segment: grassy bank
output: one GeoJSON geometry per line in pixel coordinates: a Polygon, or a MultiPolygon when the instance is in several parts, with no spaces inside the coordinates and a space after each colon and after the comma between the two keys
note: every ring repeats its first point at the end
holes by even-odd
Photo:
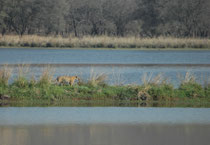
{"type": "Polygon", "coordinates": [[[19,102],[23,101],[38,102],[36,101],[58,102],[70,102],[95,101],[114,102],[118,101],[125,102],[138,102],[142,103],[147,102],[159,102],[172,103],[177,102],[190,103],[188,102],[196,103],[200,102],[205,103],[210,103],[210,84],[202,85],[196,82],[194,77],[188,74],[187,74],[177,89],[171,84],[163,79],[158,75],[153,78],[149,78],[146,76],[142,77],[143,85],[110,85],[106,83],[107,76],[104,74],[100,74],[92,75],[88,80],[84,80],[83,81],[81,77],[78,82],[71,86],[67,84],[60,85],[53,79],[51,74],[48,69],[44,70],[42,74],[38,80],[34,79],[34,76],[27,80],[21,68],[17,77],[12,83],[8,83],[12,72],[9,68],[5,67],[0,70],[0,102],[9,101],[15,101],[19,102]]]}
{"type": "Polygon", "coordinates": [[[204,88],[199,84],[191,82],[185,84],[181,84],[176,90],[171,84],[163,84],[157,85],[151,84],[139,86],[115,86],[103,85],[93,86],[89,84],[81,84],[73,86],[66,85],[62,86],[57,85],[53,84],[44,84],[28,82],[15,82],[7,86],[1,85],[0,88],[0,93],[1,97],[7,96],[8,99],[20,101],[27,100],[35,101],[39,100],[54,101],[66,101],[64,100],[73,101],[101,101],[99,100],[108,101],[141,101],[139,102],[146,101],[188,101],[192,100],[201,101],[210,101],[210,87],[204,88]]]}
{"type": "Polygon", "coordinates": [[[167,37],[151,38],[129,37],[119,37],[97,36],[95,37],[85,36],[81,38],[71,37],[63,38],[65,37],[56,36],[58,37],[48,36],[26,35],[22,36],[22,37],[15,35],[11,35],[1,36],[0,34],[0,47],[48,47],[69,48],[139,48],[137,49],[142,48],[142,49],[149,48],[154,48],[152,49],[159,48],[165,49],[172,48],[177,49],[177,48],[204,49],[209,49],[210,47],[210,39],[188,38],[173,38],[167,37]]]}

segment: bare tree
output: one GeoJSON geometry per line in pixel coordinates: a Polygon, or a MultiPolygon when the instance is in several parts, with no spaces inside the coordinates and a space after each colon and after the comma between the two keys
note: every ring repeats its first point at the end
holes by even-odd
{"type": "Polygon", "coordinates": [[[164,36],[187,37],[209,37],[210,31],[210,0],[0,0],[0,33],[4,34],[6,33],[10,34],[17,33],[18,35],[29,34],[54,35],[60,35],[65,36],[73,33],[76,37],[86,35],[107,35],[126,36],[130,35],[135,36],[139,35],[148,37],[164,36]]]}
{"type": "Polygon", "coordinates": [[[4,35],[6,32],[6,25],[4,21],[7,15],[6,14],[4,10],[5,10],[5,1],[4,0],[0,0],[0,30],[2,35],[4,35]]]}
{"type": "Polygon", "coordinates": [[[209,2],[205,0],[170,0],[172,1],[167,1],[163,15],[164,19],[164,23],[167,25],[168,23],[168,31],[173,34],[174,34],[178,37],[182,36],[189,37],[194,37],[203,35],[205,34],[202,34],[205,28],[209,23],[210,26],[210,23],[206,21],[209,19],[208,8],[209,2]]]}
{"type": "Polygon", "coordinates": [[[7,10],[6,8],[5,12],[7,16],[5,21],[6,21],[8,25],[12,27],[16,33],[22,36],[28,28],[30,25],[30,23],[35,16],[37,12],[36,9],[36,4],[35,6],[32,0],[8,0],[7,2],[6,0],[7,10]]]}
{"type": "Polygon", "coordinates": [[[159,15],[160,17],[160,7],[159,0],[137,0],[136,2],[138,7],[137,12],[136,10],[135,15],[136,19],[138,19],[142,20],[143,24],[142,25],[142,30],[141,35],[143,36],[147,36],[151,37],[159,35],[159,33],[157,29],[161,21],[159,15]]]}
{"type": "Polygon", "coordinates": [[[134,1],[130,0],[108,0],[104,3],[103,8],[103,14],[106,19],[114,23],[116,27],[116,35],[120,36],[124,36],[125,28],[126,25],[132,18],[133,11],[135,10],[135,5],[134,1]]]}

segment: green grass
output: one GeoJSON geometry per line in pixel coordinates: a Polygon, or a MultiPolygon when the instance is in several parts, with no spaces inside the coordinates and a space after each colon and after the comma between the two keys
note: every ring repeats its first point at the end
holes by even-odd
{"type": "Polygon", "coordinates": [[[143,85],[110,85],[106,83],[107,78],[107,74],[98,74],[91,72],[90,78],[86,80],[80,78],[78,82],[71,86],[67,84],[62,85],[57,83],[53,78],[50,68],[44,69],[39,79],[35,79],[33,75],[29,75],[27,67],[19,66],[18,73],[17,77],[15,78],[13,82],[9,83],[8,82],[12,73],[11,69],[9,69],[6,65],[2,68],[0,68],[0,104],[7,102],[29,102],[33,104],[37,102],[48,102],[45,104],[59,104],[63,102],[69,104],[74,104],[74,102],[102,102],[106,104],[105,102],[110,102],[107,104],[115,104],[115,102],[124,102],[125,104],[129,104],[136,103],[141,105],[150,104],[153,102],[152,104],[159,106],[162,104],[172,106],[178,104],[175,102],[180,102],[183,104],[187,104],[191,103],[194,105],[203,107],[207,106],[210,107],[210,85],[207,81],[204,86],[200,84],[195,81],[196,80],[194,76],[188,73],[183,77],[180,85],[176,88],[169,82],[160,74],[152,77],[152,74],[149,75],[145,74],[142,77],[143,85]]]}
{"type": "Polygon", "coordinates": [[[170,84],[147,84],[147,86],[141,85],[130,86],[123,85],[125,86],[113,86],[101,84],[93,85],[89,83],[77,84],[73,86],[65,85],[59,85],[51,83],[47,83],[38,81],[37,82],[33,82],[24,78],[15,81],[11,84],[7,85],[0,85],[0,95],[7,95],[11,97],[10,100],[17,101],[48,101],[57,102],[66,100],[71,102],[72,101],[115,101],[138,102],[144,102],[157,101],[161,102],[166,101],[164,102],[183,101],[205,101],[210,102],[210,88],[205,86],[205,88],[195,82],[191,83],[191,82],[179,85],[179,88],[175,88],[170,84]]]}

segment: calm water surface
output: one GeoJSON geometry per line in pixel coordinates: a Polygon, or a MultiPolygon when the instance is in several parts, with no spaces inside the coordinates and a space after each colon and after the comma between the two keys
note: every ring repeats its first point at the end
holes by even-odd
{"type": "Polygon", "coordinates": [[[0,144],[3,145],[56,145],[60,144],[65,145],[130,145],[137,145],[141,144],[146,145],[178,145],[209,145],[210,140],[209,136],[210,132],[210,109],[199,108],[201,109],[185,108],[135,108],[107,107],[109,108],[99,107],[93,108],[79,107],[43,108],[37,107],[35,108],[0,108],[0,144]]]}
{"type": "MultiPolygon", "coordinates": [[[[206,50],[188,50],[180,51],[163,50],[165,51],[151,50],[147,51],[141,50],[102,50],[80,49],[30,49],[24,48],[10,49],[6,49],[0,48],[0,64],[23,64],[33,64],[30,68],[31,74],[38,78],[41,74],[44,68],[49,64],[55,64],[51,66],[54,77],[61,75],[78,75],[84,79],[89,79],[91,72],[98,73],[104,73],[108,75],[108,82],[112,84],[141,84],[141,76],[146,73],[150,76],[154,77],[156,75],[160,73],[166,78],[176,85],[180,83],[177,77],[180,74],[184,76],[186,72],[190,72],[196,76],[198,81],[202,83],[210,76],[210,51],[206,50]],[[158,64],[167,64],[167,66],[158,66],[158,64]],[[140,64],[140,66],[131,66],[134,64],[140,64]],[[41,66],[35,66],[38,64],[45,64],[41,66]],[[99,64],[96,66],[91,66],[91,64],[99,64]],[[198,64],[195,66],[190,66],[190,64],[198,64]],[[119,66],[116,64],[124,64],[123,66],[119,66]],[[149,64],[155,64],[153,65],[146,66],[149,64]],[[172,64],[177,64],[175,66],[172,64]],[[109,65],[102,65],[107,64],[109,65]]],[[[16,76],[18,71],[15,66],[13,72],[14,77],[16,76]]]]}
{"type": "MultiPolygon", "coordinates": [[[[0,145],[209,145],[210,141],[210,109],[206,108],[150,108],[104,107],[8,107],[0,107],[0,145]]],[[[118,84],[141,83],[141,76],[145,73],[154,76],[159,73],[163,73],[167,77],[175,84],[178,84],[177,74],[184,74],[189,71],[196,75],[201,83],[205,80],[209,78],[210,72],[210,51],[162,51],[118,50],[109,50],[69,49],[0,49],[0,64],[46,64],[41,66],[32,66],[30,75],[34,75],[38,79],[46,65],[47,64],[57,64],[52,67],[52,71],[55,77],[59,75],[79,75],[84,78],[88,78],[93,70],[96,73],[106,73],[109,77],[109,83],[118,84]],[[128,66],[131,64],[155,64],[154,66],[128,66]],[[84,65],[82,66],[76,64],[99,64],[98,66],[84,65]],[[159,66],[156,64],[168,64],[167,66],[159,66]],[[119,66],[115,64],[126,64],[123,66],[119,66]],[[199,64],[195,66],[191,66],[188,64],[199,64]],[[77,65],[65,65],[62,64],[75,64],[77,65]],[[107,66],[101,64],[110,64],[107,66]],[[202,65],[207,63],[207,66],[202,65]]],[[[17,74],[17,67],[13,67],[13,79],[17,74]]]]}
{"type": "Polygon", "coordinates": [[[34,125],[67,124],[125,124],[129,123],[130,124],[157,124],[161,123],[168,124],[210,124],[210,108],[153,108],[117,107],[28,107],[20,107],[22,108],[16,107],[4,107],[0,108],[0,112],[1,116],[0,121],[0,125],[34,125]]]}
{"type": "Polygon", "coordinates": [[[155,50],[143,51],[145,50],[102,50],[80,49],[29,49],[25,48],[25,49],[21,48],[13,49],[6,49],[0,48],[0,63],[37,63],[46,63],[44,64],[53,63],[67,64],[72,63],[113,63],[117,63],[122,64],[120,63],[134,64],[138,63],[145,64],[184,64],[210,64],[210,51],[206,50],[186,50],[182,51],[168,50],[161,51],[155,50]]]}

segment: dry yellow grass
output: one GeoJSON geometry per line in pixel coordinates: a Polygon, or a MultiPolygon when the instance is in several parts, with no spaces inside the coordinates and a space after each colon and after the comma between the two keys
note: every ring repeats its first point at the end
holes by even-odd
{"type": "Polygon", "coordinates": [[[147,86],[151,84],[157,85],[161,84],[165,84],[169,83],[168,77],[167,79],[163,74],[164,73],[160,73],[156,75],[155,75],[152,73],[144,73],[141,77],[141,81],[145,87],[146,86],[147,86]]]}
{"type": "Polygon", "coordinates": [[[96,86],[101,84],[105,84],[106,79],[107,81],[108,75],[103,73],[97,73],[93,71],[95,70],[91,69],[90,76],[89,81],[88,79],[88,84],[93,85],[91,86],[96,86]]]}
{"type": "Polygon", "coordinates": [[[42,75],[40,77],[39,84],[43,85],[47,85],[51,84],[53,80],[53,76],[54,70],[49,66],[45,68],[42,70],[42,75]]]}
{"type": "Polygon", "coordinates": [[[7,85],[10,78],[12,74],[12,69],[10,68],[5,64],[1,69],[0,67],[0,84],[3,85],[7,85]]]}
{"type": "Polygon", "coordinates": [[[90,48],[210,48],[210,39],[204,38],[203,39],[197,38],[179,38],[165,37],[151,38],[129,37],[120,37],[98,36],[94,37],[90,36],[85,36],[80,38],[74,37],[70,37],[70,36],[66,38],[59,36],[47,36],[29,35],[25,35],[21,37],[16,35],[9,35],[1,36],[0,34],[0,46],[3,47],[57,47],[90,48]]]}

